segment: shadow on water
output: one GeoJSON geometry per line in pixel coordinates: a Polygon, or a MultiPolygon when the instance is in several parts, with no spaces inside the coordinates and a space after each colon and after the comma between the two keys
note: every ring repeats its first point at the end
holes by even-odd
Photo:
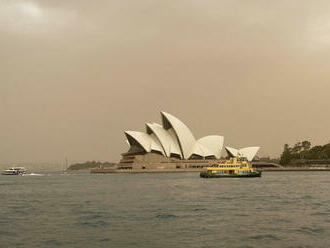
{"type": "Polygon", "coordinates": [[[271,240],[280,240],[279,238],[274,235],[270,234],[262,234],[258,235],[254,235],[249,237],[248,239],[253,240],[264,240],[262,241],[271,240]]]}
{"type": "Polygon", "coordinates": [[[171,214],[159,214],[155,215],[155,218],[162,219],[167,219],[180,218],[178,216],[171,214]]]}

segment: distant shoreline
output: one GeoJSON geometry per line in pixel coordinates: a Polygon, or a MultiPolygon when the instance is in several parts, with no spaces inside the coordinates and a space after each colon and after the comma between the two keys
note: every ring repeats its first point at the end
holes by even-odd
{"type": "MultiPolygon", "coordinates": [[[[92,173],[99,174],[103,174],[114,173],[112,174],[121,173],[127,173],[131,174],[140,173],[176,173],[195,172],[200,172],[205,170],[200,168],[196,169],[170,169],[148,170],[143,169],[135,170],[122,170],[106,168],[93,168],[89,171],[92,173]]],[[[273,172],[292,171],[296,172],[299,171],[330,171],[330,167],[307,167],[283,167],[279,168],[263,168],[257,169],[264,172],[273,172]]]]}
{"type": "Polygon", "coordinates": [[[282,167],[280,168],[266,168],[260,170],[262,171],[294,171],[330,171],[330,167],[282,167]]]}

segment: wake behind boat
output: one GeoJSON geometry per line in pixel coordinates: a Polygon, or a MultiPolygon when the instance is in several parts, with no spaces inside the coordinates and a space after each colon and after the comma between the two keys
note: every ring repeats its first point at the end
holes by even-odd
{"type": "Polygon", "coordinates": [[[24,174],[21,176],[45,176],[45,174],[31,173],[29,174],[24,174]]]}
{"type": "Polygon", "coordinates": [[[2,171],[2,173],[0,174],[5,175],[21,175],[26,174],[27,170],[23,167],[12,167],[12,168],[2,171]]]}

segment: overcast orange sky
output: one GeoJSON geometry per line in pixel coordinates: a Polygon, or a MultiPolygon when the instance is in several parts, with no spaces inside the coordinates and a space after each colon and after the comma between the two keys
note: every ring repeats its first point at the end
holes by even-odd
{"type": "Polygon", "coordinates": [[[260,155],[280,156],[284,143],[293,143],[306,139],[315,144],[324,144],[330,141],[330,2],[299,0],[284,1],[240,0],[189,0],[161,1],[144,0],[52,1],[17,1],[1,0],[0,8],[0,162],[57,162],[67,157],[72,161],[98,160],[119,161],[121,153],[128,150],[123,131],[128,130],[144,131],[144,122],[160,122],[160,110],[166,111],[176,116],[188,125],[197,138],[211,134],[225,135],[225,144],[232,147],[261,146],[260,155]]]}

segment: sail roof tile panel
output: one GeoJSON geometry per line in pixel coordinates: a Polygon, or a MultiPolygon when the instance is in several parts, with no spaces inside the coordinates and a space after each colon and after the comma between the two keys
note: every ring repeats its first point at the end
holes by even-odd
{"type": "Polygon", "coordinates": [[[188,127],[181,121],[177,118],[170,114],[165,112],[161,112],[163,119],[162,117],[163,122],[163,126],[165,129],[169,129],[172,127],[175,132],[180,148],[182,152],[183,158],[188,159],[192,153],[196,140],[194,136],[188,127]]]}

